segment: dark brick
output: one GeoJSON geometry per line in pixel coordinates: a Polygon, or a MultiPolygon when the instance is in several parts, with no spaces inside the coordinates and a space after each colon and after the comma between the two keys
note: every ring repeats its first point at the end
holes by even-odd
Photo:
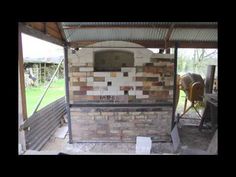
{"type": "Polygon", "coordinates": [[[167,98],[169,95],[169,91],[150,91],[150,95],[153,96],[161,98],[167,98]]]}
{"type": "Polygon", "coordinates": [[[164,85],[163,82],[153,82],[152,85],[155,86],[163,86],[164,85]]]}
{"type": "Polygon", "coordinates": [[[151,62],[169,62],[173,63],[175,61],[173,59],[165,58],[153,58],[152,57],[151,62]]]}
{"type": "Polygon", "coordinates": [[[77,66],[74,66],[70,67],[70,72],[79,72],[79,67],[77,66]]]}
{"type": "Polygon", "coordinates": [[[145,66],[154,66],[154,64],[152,63],[145,63],[145,66]]]}
{"type": "Polygon", "coordinates": [[[73,91],[73,94],[76,95],[86,95],[86,91],[73,91]]]}
{"type": "Polygon", "coordinates": [[[124,72],[123,75],[124,77],[128,77],[128,72],[124,72]]]}
{"type": "Polygon", "coordinates": [[[159,78],[157,77],[136,77],[136,81],[159,81],[159,78]]]}
{"type": "Polygon", "coordinates": [[[157,77],[150,77],[146,78],[146,81],[159,81],[159,78],[157,77]]]}
{"type": "Polygon", "coordinates": [[[133,86],[122,86],[121,85],[120,90],[133,90],[134,89],[133,86]]]}
{"type": "Polygon", "coordinates": [[[143,86],[136,86],[136,90],[143,90],[143,86]]]}
{"type": "Polygon", "coordinates": [[[73,82],[72,85],[75,86],[86,86],[86,82],[73,82]]]}
{"type": "Polygon", "coordinates": [[[112,82],[110,81],[108,81],[107,84],[107,86],[112,86],[112,82]]]}

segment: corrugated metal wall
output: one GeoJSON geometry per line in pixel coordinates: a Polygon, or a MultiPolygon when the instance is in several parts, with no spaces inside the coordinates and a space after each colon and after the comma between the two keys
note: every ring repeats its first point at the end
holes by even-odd
{"type": "Polygon", "coordinates": [[[27,149],[36,150],[40,150],[45,144],[49,139],[55,131],[58,126],[59,126],[60,122],[60,120],[66,113],[65,97],[63,97],[48,105],[27,119],[23,126],[25,130],[26,143],[26,147],[27,149]]]}

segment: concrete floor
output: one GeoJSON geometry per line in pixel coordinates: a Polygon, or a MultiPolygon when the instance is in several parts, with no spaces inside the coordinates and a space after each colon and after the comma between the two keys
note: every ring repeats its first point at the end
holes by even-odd
{"type": "MultiPolygon", "coordinates": [[[[121,154],[127,155],[131,154],[136,154],[135,151],[136,144],[134,143],[79,143],[69,144],[68,133],[65,139],[64,139],[53,137],[51,138],[41,151],[41,152],[45,152],[56,151],[68,154],[112,154],[116,155],[121,154]]],[[[152,143],[151,155],[152,154],[174,154],[173,146],[172,143],[152,143]]]]}
{"type": "MultiPolygon", "coordinates": [[[[198,129],[198,125],[200,124],[200,119],[196,113],[192,108],[184,117],[180,119],[178,126],[178,130],[180,139],[180,147],[175,153],[172,142],[160,143],[152,143],[151,155],[169,155],[190,154],[204,154],[208,147],[213,136],[213,132],[206,129],[200,132],[198,129]]],[[[113,154],[117,155],[122,154],[127,155],[136,155],[135,151],[136,143],[81,143],[69,144],[68,131],[65,138],[57,138],[54,134],[50,139],[43,148],[39,151],[28,151],[24,154],[36,154],[55,155],[59,153],[59,152],[67,154],[77,155],[86,154],[113,154]]],[[[177,106],[177,113],[181,113],[183,108],[177,106]]]]}
{"type": "MultiPolygon", "coordinates": [[[[37,154],[42,154],[49,155],[58,154],[59,152],[72,155],[90,154],[94,154],[99,155],[99,154],[126,155],[135,155],[135,149],[136,143],[81,143],[69,144],[68,132],[64,138],[59,138],[52,136],[45,146],[39,152],[35,151],[28,151],[24,154],[28,155],[37,154]]],[[[198,119],[192,120],[182,118],[180,121],[178,128],[180,139],[181,147],[178,151],[174,152],[173,144],[171,142],[163,143],[152,143],[151,155],[175,155],[186,154],[185,149],[195,149],[192,151],[186,153],[189,154],[200,154],[204,153],[207,149],[213,136],[213,133],[207,130],[199,131],[197,125],[199,125],[198,119]],[[183,149],[185,151],[183,154],[183,149]]]]}

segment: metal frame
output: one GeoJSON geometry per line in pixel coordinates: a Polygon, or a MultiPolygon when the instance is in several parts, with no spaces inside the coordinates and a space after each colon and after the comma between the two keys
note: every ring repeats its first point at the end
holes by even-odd
{"type": "Polygon", "coordinates": [[[176,94],[176,88],[177,72],[177,66],[178,50],[178,42],[175,43],[174,59],[174,86],[173,93],[174,91],[173,96],[173,103],[172,122],[171,131],[174,127],[175,121],[175,110],[176,94]]]}
{"type": "Polygon", "coordinates": [[[66,46],[68,45],[64,46],[64,68],[65,74],[64,72],[65,76],[65,88],[66,92],[65,96],[66,100],[66,108],[68,123],[69,141],[70,144],[73,143],[72,135],[71,124],[70,106],[69,97],[69,80],[68,71],[69,73],[68,68],[68,46],[66,46]]]}

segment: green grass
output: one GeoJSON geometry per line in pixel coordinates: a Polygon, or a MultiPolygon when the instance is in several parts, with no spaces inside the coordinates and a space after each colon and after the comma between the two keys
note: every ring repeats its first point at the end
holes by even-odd
{"type": "MultiPolygon", "coordinates": [[[[65,86],[64,79],[59,79],[61,80],[54,81],[51,85],[41,103],[38,109],[39,110],[41,109],[50,103],[65,95],[65,86]]],[[[36,87],[27,87],[26,90],[26,95],[27,113],[28,117],[31,116],[33,111],[41,96],[46,88],[45,84],[40,86],[36,87]]]]}

